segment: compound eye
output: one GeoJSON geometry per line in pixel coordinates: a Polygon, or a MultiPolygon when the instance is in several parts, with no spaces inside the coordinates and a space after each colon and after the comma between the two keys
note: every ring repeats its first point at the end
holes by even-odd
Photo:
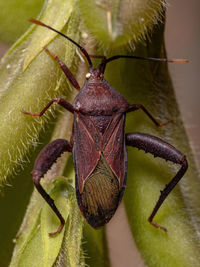
{"type": "Polygon", "coordinates": [[[91,77],[91,73],[87,72],[89,73],[86,73],[86,79],[89,79],[91,77]]]}

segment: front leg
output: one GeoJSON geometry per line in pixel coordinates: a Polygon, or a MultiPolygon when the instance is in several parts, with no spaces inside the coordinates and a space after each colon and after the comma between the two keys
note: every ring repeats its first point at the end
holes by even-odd
{"type": "Polygon", "coordinates": [[[47,49],[47,47],[44,47],[45,50],[47,54],[48,54],[55,60],[56,60],[63,71],[68,79],[69,79],[70,82],[79,92],[81,88],[80,87],[76,79],[73,75],[69,69],[66,65],[66,64],[62,62],[59,58],[47,49]]]}
{"type": "Polygon", "coordinates": [[[32,172],[33,181],[38,191],[56,214],[60,221],[60,225],[57,231],[53,233],[49,233],[50,236],[54,235],[61,232],[64,226],[65,222],[64,218],[62,216],[57,208],[54,203],[54,201],[46,192],[41,185],[40,182],[41,179],[44,175],[51,167],[56,161],[58,157],[60,157],[62,153],[66,152],[64,151],[72,152],[72,145],[67,141],[63,139],[58,139],[45,146],[38,156],[35,162],[34,168],[32,172]]]}
{"type": "Polygon", "coordinates": [[[22,114],[23,113],[30,116],[34,116],[41,117],[54,102],[58,103],[60,105],[72,113],[77,110],[72,106],[74,105],[72,105],[64,99],[59,97],[58,98],[54,98],[50,100],[48,104],[44,107],[42,111],[38,113],[32,113],[22,110],[22,114]]]}
{"type": "Polygon", "coordinates": [[[127,145],[141,149],[152,154],[156,157],[159,157],[181,165],[180,169],[177,173],[172,179],[169,184],[168,183],[162,192],[161,190],[161,194],[148,220],[152,225],[163,230],[167,232],[166,228],[157,224],[153,221],[153,219],[161,205],[172,190],[184,175],[188,167],[188,165],[186,157],[179,151],[171,145],[164,141],[159,138],[147,134],[139,133],[128,133],[130,134],[126,134],[126,145],[127,145]]]}

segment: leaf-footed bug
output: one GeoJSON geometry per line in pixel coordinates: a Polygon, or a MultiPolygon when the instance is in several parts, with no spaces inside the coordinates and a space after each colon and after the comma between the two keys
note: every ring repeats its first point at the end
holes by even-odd
{"type": "Polygon", "coordinates": [[[155,58],[149,58],[125,55],[118,55],[108,58],[101,56],[90,56],[85,49],[69,37],[47,25],[34,19],[30,19],[31,22],[47,28],[54,31],[63,36],[79,48],[88,61],[89,67],[85,82],[82,88],[81,88],[73,75],[66,65],[56,56],[45,47],[45,51],[57,62],[71,83],[79,92],[74,101],[73,105],[59,97],[52,99],[40,113],[32,113],[21,111],[25,114],[33,116],[42,116],[51,105],[55,102],[62,106],[74,115],[73,133],[70,142],[63,139],[59,139],[55,140],[46,146],[40,153],[35,162],[34,168],[32,172],[33,181],[38,191],[50,206],[60,220],[60,225],[56,232],[49,234],[54,235],[61,232],[65,223],[64,219],[55,205],[53,200],[41,186],[40,181],[44,174],[48,171],[59,156],[66,151],[73,153],[73,157],[76,176],[76,194],[79,207],[83,215],[87,221],[92,227],[97,228],[106,224],[113,216],[122,198],[125,189],[127,170],[127,160],[126,145],[138,148],[150,153],[156,156],[180,165],[182,166],[162,192],[148,220],[154,226],[161,229],[166,232],[166,228],[155,223],[153,219],[161,205],[168,195],[183,176],[188,168],[188,164],[185,156],[174,147],[161,139],[150,135],[137,132],[125,134],[124,130],[126,113],[141,109],[152,121],[158,127],[166,125],[169,122],[159,123],[142,104],[129,104],[127,100],[118,92],[114,90],[104,78],[104,73],[107,63],[120,58],[130,58],[146,60],[184,63],[188,61],[184,60],[171,60],[155,58]],[[93,67],[91,58],[100,58],[101,62],[97,67],[93,67]]]}

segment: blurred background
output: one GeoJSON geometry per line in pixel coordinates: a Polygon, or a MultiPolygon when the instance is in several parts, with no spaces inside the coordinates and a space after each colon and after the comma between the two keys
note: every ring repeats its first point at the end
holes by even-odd
{"type": "MultiPolygon", "coordinates": [[[[200,89],[199,91],[200,77],[199,71],[200,69],[199,50],[200,44],[200,15],[199,17],[200,4],[200,0],[168,0],[167,16],[166,23],[166,29],[165,33],[166,47],[168,58],[184,58],[189,60],[189,63],[181,66],[177,64],[168,64],[176,93],[182,116],[192,148],[196,156],[196,161],[199,167],[200,165],[200,89]]],[[[139,254],[135,248],[135,255],[132,250],[134,245],[131,235],[128,231],[128,224],[125,219],[123,206],[121,205],[118,210],[112,221],[108,226],[109,238],[109,246],[113,260],[112,264],[116,267],[127,266],[143,266],[139,254]],[[118,244],[116,233],[123,233],[123,235],[117,235],[120,239],[120,248],[114,247],[110,244],[118,244]],[[122,255],[120,252],[122,247],[126,249],[126,253],[122,255]],[[117,221],[122,223],[120,226],[115,224],[117,221]],[[124,232],[126,228],[128,232],[124,232]]],[[[2,57],[9,48],[9,45],[0,42],[0,57],[2,57]]],[[[19,19],[25,20],[25,18],[19,16],[19,19]]],[[[0,0],[0,7],[2,0],[0,0]]],[[[0,27],[3,25],[1,22],[0,27]]]]}
{"type": "Polygon", "coordinates": [[[166,23],[165,40],[167,52],[169,58],[185,58],[189,60],[189,63],[180,67],[175,64],[168,64],[176,93],[177,98],[185,125],[193,151],[195,153],[198,166],[200,166],[200,92],[199,88],[200,84],[200,74],[199,76],[200,64],[199,50],[200,44],[200,19],[199,15],[200,5],[200,1],[196,0],[186,1],[188,0],[168,0],[167,16],[166,23]]]}
{"type": "MultiPolygon", "coordinates": [[[[200,167],[200,140],[199,136],[200,130],[200,89],[199,91],[200,78],[199,74],[200,64],[199,50],[200,44],[200,21],[199,17],[200,1],[196,0],[186,1],[188,0],[168,0],[167,16],[166,23],[165,40],[167,53],[169,58],[185,58],[189,60],[189,63],[181,66],[176,64],[169,64],[170,71],[176,93],[177,98],[190,141],[198,164],[200,167]]],[[[8,49],[10,45],[0,42],[0,57],[2,57],[8,49]]],[[[20,25],[24,20],[24,29],[29,26],[29,24],[24,16],[18,16],[18,19],[21,20],[20,25]]],[[[5,18],[0,18],[0,33],[4,24],[3,20],[7,17],[6,11],[5,18]]],[[[35,13],[39,12],[40,8],[42,5],[42,0],[38,0],[38,10],[35,10],[35,13]]],[[[28,18],[31,6],[27,2],[27,16],[28,18]]],[[[16,6],[16,12],[20,14],[20,5],[16,6]]],[[[9,20],[14,24],[11,17],[9,20]]],[[[1,6],[1,0],[0,1],[0,8],[1,6]]]]}

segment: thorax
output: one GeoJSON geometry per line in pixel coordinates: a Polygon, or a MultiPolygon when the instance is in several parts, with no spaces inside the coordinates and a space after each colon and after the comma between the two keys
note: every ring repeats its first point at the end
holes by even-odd
{"type": "MultiPolygon", "coordinates": [[[[115,113],[122,113],[126,112],[126,111],[129,106],[129,104],[127,100],[118,92],[111,87],[105,80],[101,81],[96,80],[94,81],[86,81],[82,89],[75,99],[73,104],[76,109],[80,110],[81,113],[91,116],[94,116],[94,120],[99,121],[102,125],[103,123],[103,118],[96,118],[96,116],[112,116],[114,112],[115,113]]],[[[109,119],[105,117],[106,118],[104,118],[107,122],[109,119]]]]}

